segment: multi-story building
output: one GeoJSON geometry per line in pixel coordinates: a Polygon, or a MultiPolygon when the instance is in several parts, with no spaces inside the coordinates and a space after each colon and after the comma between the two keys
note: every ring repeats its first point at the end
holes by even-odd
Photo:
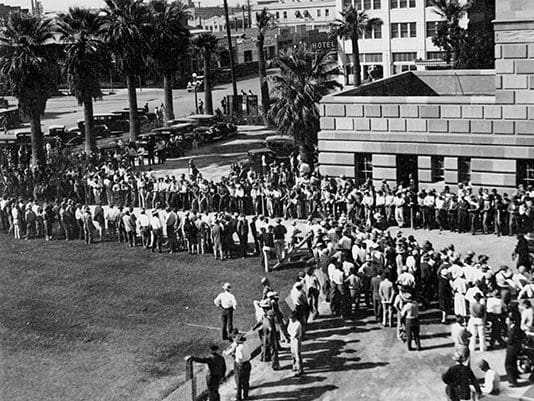
{"type": "Polygon", "coordinates": [[[399,184],[407,185],[413,180],[422,187],[436,186],[441,188],[467,182],[476,188],[493,188],[510,193],[517,185],[534,186],[534,40],[532,33],[534,17],[534,3],[530,0],[500,0],[496,2],[495,35],[495,70],[411,71],[324,97],[321,101],[321,130],[318,135],[319,169],[324,175],[343,175],[356,178],[360,183],[370,178],[378,186],[384,179],[392,186],[399,184]]]}
{"type": "MultiPolygon", "coordinates": [[[[440,64],[443,54],[432,42],[432,37],[435,33],[439,22],[443,19],[435,10],[430,0],[336,0],[336,8],[338,13],[352,5],[356,10],[365,10],[370,18],[378,18],[383,22],[359,40],[360,59],[362,67],[362,79],[367,79],[369,70],[373,68],[378,72],[378,76],[387,77],[402,72],[413,70],[424,70],[429,61],[440,64]]],[[[352,70],[354,64],[351,41],[339,39],[339,60],[344,69],[346,77],[346,84],[352,84],[352,70]]],[[[467,27],[467,17],[461,21],[462,27],[467,27]]]]}
{"type": "Polygon", "coordinates": [[[306,30],[328,31],[335,20],[336,16],[336,0],[258,0],[257,4],[252,7],[253,14],[253,19],[255,19],[255,15],[265,8],[269,10],[275,17],[279,27],[287,27],[301,25],[306,26],[306,30]]]}
{"type": "MultiPolygon", "coordinates": [[[[226,32],[226,21],[223,7],[194,7],[194,3],[192,6],[190,10],[192,17],[188,24],[191,26],[198,27],[213,32],[226,32]]],[[[237,30],[247,28],[250,26],[250,16],[247,7],[229,7],[229,19],[231,30],[237,30]]]]}

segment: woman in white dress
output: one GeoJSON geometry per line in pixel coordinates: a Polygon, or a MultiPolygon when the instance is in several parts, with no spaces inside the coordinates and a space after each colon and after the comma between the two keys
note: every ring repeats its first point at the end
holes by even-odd
{"type": "Polygon", "coordinates": [[[468,316],[467,305],[465,295],[467,291],[467,282],[462,272],[453,282],[452,287],[454,294],[454,311],[455,315],[464,316],[468,316]]]}

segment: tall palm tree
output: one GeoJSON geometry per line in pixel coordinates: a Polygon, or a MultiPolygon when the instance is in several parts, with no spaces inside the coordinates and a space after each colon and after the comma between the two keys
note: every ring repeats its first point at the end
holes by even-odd
{"type": "Polygon", "coordinates": [[[147,33],[150,22],[148,8],[143,4],[143,0],[105,0],[107,7],[103,10],[105,14],[105,38],[118,69],[125,75],[128,90],[130,134],[130,139],[135,141],[140,132],[139,119],[137,113],[137,103],[136,84],[138,76],[146,64],[148,50],[147,33]]]}
{"type": "Polygon", "coordinates": [[[268,83],[267,79],[265,57],[264,51],[265,33],[275,27],[274,16],[265,7],[261,12],[256,14],[256,25],[258,29],[257,45],[258,49],[259,72],[260,86],[261,100],[264,117],[267,115],[270,105],[270,100],[268,83]]]}
{"type": "Polygon", "coordinates": [[[101,38],[103,33],[104,20],[100,17],[98,13],[87,9],[75,7],[69,9],[67,14],[60,15],[60,25],[61,39],[65,46],[65,67],[70,87],[79,104],[83,105],[85,125],[85,150],[88,154],[96,149],[96,143],[93,130],[93,100],[103,98],[100,86],[100,72],[105,65],[104,44],[101,38]]]}
{"type": "Polygon", "coordinates": [[[19,109],[30,119],[31,131],[32,166],[37,169],[45,164],[43,145],[43,136],[41,128],[41,118],[44,113],[47,101],[57,88],[59,50],[53,39],[56,32],[56,26],[51,19],[19,13],[11,13],[5,25],[0,31],[0,76],[9,90],[18,100],[19,109]]]}
{"type": "Polygon", "coordinates": [[[212,90],[211,75],[211,66],[212,56],[218,48],[218,40],[214,34],[206,32],[200,34],[192,39],[193,46],[201,51],[203,60],[204,78],[205,109],[207,114],[212,114],[213,112],[212,90]]]}
{"type": "Polygon", "coordinates": [[[451,62],[455,68],[459,67],[468,57],[466,53],[468,38],[467,30],[460,26],[460,20],[464,17],[471,6],[471,2],[460,3],[459,0],[432,0],[433,7],[433,11],[444,19],[439,25],[436,34],[432,39],[433,44],[442,49],[445,53],[445,61],[451,62]]]}
{"type": "Polygon", "coordinates": [[[320,118],[318,103],[320,99],[341,85],[332,78],[337,71],[337,64],[333,52],[320,51],[315,53],[305,44],[300,44],[293,52],[283,54],[276,62],[281,74],[270,77],[273,83],[273,92],[277,95],[277,99],[269,110],[269,116],[277,127],[278,132],[282,135],[293,135],[295,142],[299,149],[301,161],[307,163],[313,168],[317,134],[320,128],[320,118]]]}
{"type": "Polygon", "coordinates": [[[354,63],[354,72],[353,70],[354,85],[357,86],[361,85],[361,66],[359,56],[359,44],[358,40],[366,33],[371,32],[373,28],[382,24],[382,20],[378,18],[370,18],[365,10],[357,10],[351,6],[341,13],[342,19],[336,19],[336,22],[333,27],[333,34],[338,37],[345,39],[351,40],[354,63]]]}
{"type": "Polygon", "coordinates": [[[185,57],[189,43],[190,32],[187,28],[187,21],[190,15],[185,5],[178,1],[169,3],[165,0],[152,0],[149,4],[151,19],[149,40],[150,46],[150,54],[155,63],[156,68],[163,76],[165,115],[166,120],[174,119],[174,114],[172,93],[174,74],[178,71],[180,59],[185,57]]]}

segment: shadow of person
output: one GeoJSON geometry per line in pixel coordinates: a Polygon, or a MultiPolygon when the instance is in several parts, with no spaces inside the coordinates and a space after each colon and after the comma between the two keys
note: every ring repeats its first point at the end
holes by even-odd
{"type": "Polygon", "coordinates": [[[269,400],[292,401],[312,401],[318,399],[328,392],[338,389],[338,387],[334,385],[325,385],[321,386],[314,386],[306,387],[288,391],[281,391],[258,395],[250,395],[248,400],[269,400]]]}

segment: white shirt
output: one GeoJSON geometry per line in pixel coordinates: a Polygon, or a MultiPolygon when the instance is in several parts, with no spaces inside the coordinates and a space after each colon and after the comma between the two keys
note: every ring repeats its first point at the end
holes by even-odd
{"type": "Polygon", "coordinates": [[[301,323],[297,320],[293,321],[290,320],[287,327],[288,336],[289,335],[291,340],[300,340],[302,337],[302,327],[301,323]]]}
{"type": "Polygon", "coordinates": [[[235,351],[235,362],[237,363],[241,363],[250,361],[251,357],[251,354],[248,348],[243,344],[238,344],[235,351]]]}
{"type": "Polygon", "coordinates": [[[225,309],[232,308],[232,309],[236,309],[237,305],[236,299],[235,299],[234,295],[227,291],[221,293],[215,298],[214,303],[216,306],[221,307],[225,309]]]}
{"type": "Polygon", "coordinates": [[[483,393],[488,394],[498,394],[500,390],[500,377],[494,370],[490,369],[487,369],[489,370],[485,372],[484,383],[481,389],[483,393]]]}

